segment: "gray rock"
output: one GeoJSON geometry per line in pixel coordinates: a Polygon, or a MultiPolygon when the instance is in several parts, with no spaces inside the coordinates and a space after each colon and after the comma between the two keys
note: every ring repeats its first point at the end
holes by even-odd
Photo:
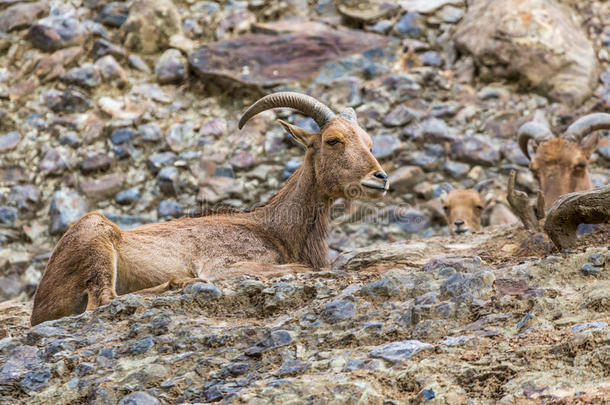
{"type": "Polygon", "coordinates": [[[156,123],[150,123],[146,124],[138,125],[137,131],[143,141],[152,142],[156,142],[160,141],[163,137],[162,133],[159,127],[156,123]]]}
{"type": "Polygon", "coordinates": [[[69,88],[62,92],[53,89],[46,92],[42,95],[46,105],[48,107],[54,112],[77,113],[83,113],[90,109],[92,104],[90,98],[82,92],[74,88],[69,88]]]}
{"type": "Polygon", "coordinates": [[[393,31],[397,35],[403,37],[416,38],[423,34],[422,22],[420,16],[417,12],[408,12],[403,15],[394,27],[393,31]]]}
{"type": "Polygon", "coordinates": [[[159,203],[158,212],[161,217],[170,217],[177,218],[183,215],[183,208],[181,204],[177,202],[168,200],[164,200],[159,203]]]}
{"type": "Polygon", "coordinates": [[[87,36],[87,31],[77,18],[58,15],[60,16],[53,15],[40,20],[30,26],[27,37],[32,44],[37,48],[47,52],[83,43],[87,36]]]}
{"type": "Polygon", "coordinates": [[[6,152],[16,148],[22,139],[20,133],[13,131],[1,136],[0,137],[0,153],[6,152]]]}
{"type": "Polygon", "coordinates": [[[388,180],[390,184],[390,188],[400,194],[404,194],[412,191],[413,187],[424,180],[424,174],[421,168],[417,166],[403,166],[389,173],[388,180]]]}
{"type": "Polygon", "coordinates": [[[416,115],[411,109],[402,104],[401,104],[389,112],[383,119],[383,124],[389,127],[402,126],[406,125],[414,119],[416,115]]]}
{"type": "Polygon", "coordinates": [[[18,384],[21,389],[27,393],[34,391],[34,392],[39,391],[48,386],[49,378],[50,380],[51,373],[49,369],[43,368],[45,369],[34,370],[27,373],[22,377],[18,384]]]}
{"type": "Polygon", "coordinates": [[[137,201],[140,196],[140,192],[138,187],[133,187],[126,190],[120,192],[116,194],[115,199],[116,202],[121,205],[128,205],[133,203],[137,201]]]}
{"type": "Polygon", "coordinates": [[[400,140],[393,135],[387,134],[382,134],[380,135],[373,135],[372,137],[373,147],[372,152],[374,156],[378,159],[382,159],[387,158],[393,155],[396,150],[400,145],[400,140]]]}
{"type": "Polygon", "coordinates": [[[86,203],[82,197],[74,191],[66,190],[62,190],[54,192],[51,202],[49,214],[50,216],[49,232],[53,235],[61,234],[66,231],[68,227],[82,216],[87,213],[88,209],[86,203]]]}
{"type": "Polygon", "coordinates": [[[185,81],[187,77],[187,60],[181,53],[181,52],[175,49],[167,49],[159,58],[155,66],[155,72],[157,80],[160,84],[179,84],[185,81]]]}
{"type": "Polygon", "coordinates": [[[440,54],[434,51],[428,51],[419,55],[420,59],[425,66],[441,67],[443,64],[443,59],[440,54]]]}
{"type": "Polygon", "coordinates": [[[452,159],[472,164],[487,166],[492,166],[497,164],[500,159],[500,154],[498,149],[490,143],[484,141],[476,137],[470,136],[456,139],[451,146],[452,159]]]}
{"type": "Polygon", "coordinates": [[[152,154],[148,159],[148,166],[151,171],[155,174],[159,172],[163,167],[171,165],[177,160],[177,155],[172,152],[161,152],[163,153],[152,154]]]}
{"type": "Polygon", "coordinates": [[[107,55],[100,58],[95,62],[95,66],[97,67],[105,84],[110,82],[116,84],[119,88],[126,84],[128,80],[127,75],[125,71],[112,55],[107,55]]]}
{"type": "Polygon", "coordinates": [[[355,304],[352,300],[344,299],[340,299],[342,300],[331,301],[325,305],[321,313],[321,317],[327,322],[332,324],[350,319],[355,315],[355,304]]]}
{"type": "Polygon", "coordinates": [[[28,211],[33,211],[38,203],[40,202],[41,192],[36,186],[31,184],[25,185],[17,185],[12,187],[9,196],[9,204],[16,205],[19,210],[28,211]]]}
{"type": "Polygon", "coordinates": [[[127,352],[133,355],[137,355],[142,354],[148,351],[153,348],[154,344],[153,337],[151,336],[146,336],[139,339],[132,344],[127,348],[127,352]]]}
{"type": "Polygon", "coordinates": [[[417,354],[422,351],[433,349],[433,345],[416,340],[405,340],[403,341],[398,341],[374,348],[370,353],[371,357],[383,359],[391,363],[399,363],[417,354]]]}
{"type": "Polygon", "coordinates": [[[123,397],[119,402],[118,405],[158,405],[160,404],[159,400],[146,392],[142,391],[137,391],[123,397]]]}
{"type": "Polygon", "coordinates": [[[128,14],[129,10],[126,3],[122,2],[112,2],[105,5],[100,12],[95,20],[101,23],[110,27],[119,27],[126,21],[128,14]]]}
{"type": "Polygon", "coordinates": [[[581,271],[586,275],[597,275],[601,273],[601,268],[599,267],[594,266],[590,263],[586,263],[581,267],[581,271]]]}
{"type": "Polygon", "coordinates": [[[10,32],[16,30],[27,28],[39,18],[46,14],[50,7],[44,2],[34,2],[32,3],[25,3],[13,5],[0,12],[0,32],[10,32]]]}
{"type": "Polygon", "coordinates": [[[177,168],[170,166],[161,169],[157,175],[156,178],[157,183],[161,191],[164,195],[171,196],[177,194],[178,186],[179,173],[177,168]]]}
{"type": "Polygon", "coordinates": [[[119,46],[114,44],[106,39],[101,38],[96,40],[93,44],[91,52],[95,59],[98,59],[108,55],[112,55],[116,58],[125,58],[126,52],[123,48],[119,46]]]}
{"type": "Polygon", "coordinates": [[[0,223],[5,225],[12,226],[16,220],[18,216],[17,208],[16,210],[15,208],[8,206],[0,206],[0,223]]]}
{"type": "Polygon", "coordinates": [[[495,281],[495,277],[492,272],[483,271],[473,275],[461,273],[455,273],[446,279],[441,286],[440,291],[442,295],[447,296],[456,297],[466,293],[476,297],[483,296],[491,290],[495,281]]]}
{"type": "Polygon", "coordinates": [[[129,65],[143,73],[150,73],[150,68],[146,62],[140,57],[137,55],[131,54],[128,58],[129,65]]]}
{"type": "Polygon", "coordinates": [[[464,177],[470,170],[470,164],[455,162],[448,160],[443,163],[443,171],[453,178],[459,179],[464,177]]]}
{"type": "Polygon", "coordinates": [[[115,160],[109,155],[103,152],[99,151],[94,151],[89,153],[81,162],[80,169],[85,174],[100,171],[104,171],[108,170],[115,160]]]}
{"type": "Polygon", "coordinates": [[[196,282],[190,284],[186,286],[184,290],[184,294],[188,296],[193,297],[195,301],[203,307],[209,306],[209,301],[215,299],[222,297],[222,292],[214,285],[201,282],[196,282]]]}
{"type": "Polygon", "coordinates": [[[268,337],[258,342],[254,345],[245,350],[245,355],[252,356],[257,355],[282,347],[286,346],[292,343],[294,339],[291,334],[287,331],[283,330],[275,330],[270,333],[268,337]]]}

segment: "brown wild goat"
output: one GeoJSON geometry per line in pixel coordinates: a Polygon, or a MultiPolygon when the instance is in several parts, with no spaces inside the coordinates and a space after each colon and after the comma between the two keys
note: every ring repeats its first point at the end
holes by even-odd
{"type": "Polygon", "coordinates": [[[331,204],[336,198],[355,197],[354,190],[358,190],[358,197],[379,198],[388,190],[387,176],[371,153],[371,138],[358,124],[354,110],[348,109],[337,116],[326,106],[309,96],[284,91],[263,97],[246,111],[239,122],[239,129],[254,115],[273,108],[291,108],[314,119],[322,130],[316,134],[281,121],[282,126],[306,149],[303,163],[272,198],[263,206],[248,212],[179,219],[163,223],[150,224],[123,231],[101,214],[96,212],[85,215],[69,228],[54,249],[36,293],[31,320],[32,325],[93,309],[108,303],[118,295],[134,292],[155,293],[199,279],[209,280],[230,275],[260,273],[261,276],[291,272],[290,266],[278,266],[293,263],[315,269],[329,266],[327,237],[331,204]]]}
{"type": "Polygon", "coordinates": [[[522,125],[518,132],[519,147],[530,161],[529,167],[539,182],[545,202],[545,209],[549,208],[561,195],[577,191],[593,189],[588,170],[589,158],[599,142],[599,137],[597,133],[585,140],[586,136],[592,132],[603,129],[610,129],[610,114],[602,113],[592,113],[577,120],[569,126],[563,137],[556,138],[546,126],[532,121],[522,125]],[[531,139],[534,152],[534,156],[530,158],[527,146],[531,139]]]}
{"type": "Polygon", "coordinates": [[[474,189],[457,189],[451,191],[441,198],[444,215],[448,225],[449,230],[452,235],[460,234],[470,232],[477,232],[481,230],[481,215],[485,206],[483,199],[478,191],[474,189]]]}

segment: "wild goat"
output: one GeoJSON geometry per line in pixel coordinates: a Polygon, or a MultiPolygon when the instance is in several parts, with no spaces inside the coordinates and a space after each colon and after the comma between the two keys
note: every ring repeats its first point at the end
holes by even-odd
{"type": "Polygon", "coordinates": [[[518,132],[518,141],[521,150],[530,161],[529,167],[539,182],[544,199],[544,205],[547,210],[559,196],[572,192],[586,190],[593,188],[588,169],[589,160],[599,141],[599,135],[595,134],[585,140],[586,136],[592,132],[604,129],[610,129],[610,114],[602,113],[594,113],[580,118],[568,127],[563,137],[556,138],[547,127],[532,121],[522,125],[518,132]],[[528,146],[531,139],[534,155],[530,158],[528,146]]]}
{"type": "Polygon", "coordinates": [[[246,111],[239,122],[239,129],[253,116],[263,111],[276,108],[291,108],[314,119],[321,129],[315,134],[282,121],[283,126],[306,150],[303,163],[272,198],[265,205],[248,212],[179,219],[164,223],[148,224],[124,232],[100,213],[89,213],[72,225],[56,245],[36,293],[31,321],[32,325],[93,309],[108,303],[118,295],[133,292],[156,293],[200,279],[213,279],[219,276],[246,274],[268,271],[292,272],[292,268],[279,266],[294,263],[316,269],[329,266],[327,237],[331,204],[335,199],[349,197],[380,198],[389,188],[387,176],[371,152],[372,139],[358,124],[354,110],[349,108],[337,116],[328,107],[311,97],[293,92],[282,92],[269,95],[259,100],[246,111]]]}
{"type": "Polygon", "coordinates": [[[511,224],[518,221],[517,217],[511,212],[506,203],[492,192],[488,190],[483,192],[494,184],[497,188],[497,183],[492,179],[481,182],[470,189],[454,189],[442,195],[440,199],[443,207],[443,213],[448,225],[451,235],[480,231],[484,222],[483,217],[488,217],[488,225],[496,225],[511,224]]]}

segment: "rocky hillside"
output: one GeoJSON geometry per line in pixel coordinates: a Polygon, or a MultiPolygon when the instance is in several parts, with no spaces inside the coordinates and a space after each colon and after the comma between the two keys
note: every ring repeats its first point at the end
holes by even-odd
{"type": "MultiPolygon", "coordinates": [[[[469,187],[490,179],[485,223],[494,223],[495,207],[505,204],[506,175],[516,169],[518,188],[533,194],[538,187],[516,142],[517,126],[531,119],[548,123],[556,134],[583,114],[610,109],[610,3],[604,1],[496,0],[306,1],[302,0],[233,2],[148,0],[0,1],[0,302],[0,384],[0,403],[81,403],[274,402],[448,403],[497,401],[602,401],[609,393],[608,228],[603,226],[581,240],[578,251],[558,254],[543,239],[522,232],[518,226],[484,228],[484,233],[449,240],[437,199],[448,187],[469,187]],[[95,312],[27,328],[31,299],[54,244],[69,225],[87,211],[99,210],[123,228],[190,215],[217,204],[246,209],[267,200],[299,165],[302,152],[275,121],[278,117],[314,131],[317,124],[289,111],[265,112],[238,131],[239,114],[260,96],[279,89],[310,93],[336,110],[352,106],[374,142],[373,153],[390,175],[392,190],[383,201],[336,204],[330,241],[334,268],[324,272],[264,281],[245,278],[192,286],[157,298],[126,296],[95,312]]],[[[604,133],[589,166],[595,186],[610,184],[610,141],[604,133]]]]}

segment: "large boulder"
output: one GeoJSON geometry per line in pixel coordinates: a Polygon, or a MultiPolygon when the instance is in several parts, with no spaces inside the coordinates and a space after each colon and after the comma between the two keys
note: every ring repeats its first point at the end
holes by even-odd
{"type": "Polygon", "coordinates": [[[171,0],[135,0],[130,7],[129,14],[127,19],[121,28],[124,34],[124,42],[125,46],[134,51],[149,54],[168,49],[171,35],[182,34],[181,21],[179,13],[177,8],[171,0]]]}
{"type": "Polygon", "coordinates": [[[571,105],[577,105],[590,95],[597,78],[597,61],[593,47],[577,22],[573,10],[552,0],[475,0],[458,27],[455,37],[456,45],[462,52],[472,54],[483,78],[491,80],[501,77],[518,80],[525,88],[532,88],[553,99],[571,105]]]}

